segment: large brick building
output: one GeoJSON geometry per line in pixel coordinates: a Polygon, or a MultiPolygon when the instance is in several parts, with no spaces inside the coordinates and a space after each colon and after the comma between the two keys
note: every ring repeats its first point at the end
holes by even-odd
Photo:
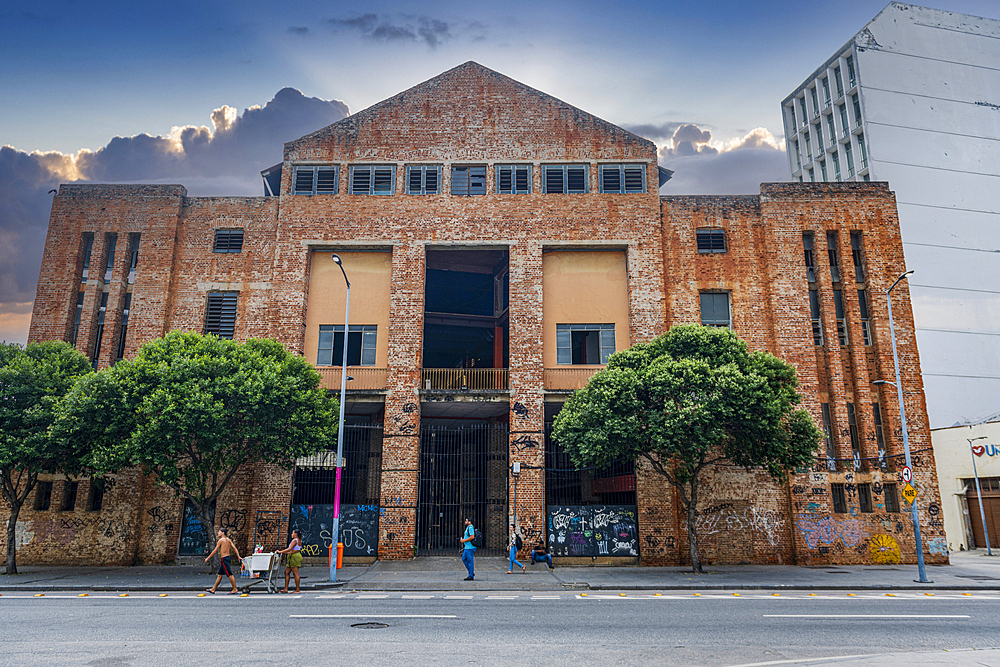
{"type": "MultiPolygon", "coordinates": [[[[468,63],[285,146],[283,163],[264,173],[265,197],[188,197],[182,186],[64,185],[55,196],[29,338],[71,340],[100,369],[171,330],[201,330],[235,338],[272,337],[316,364],[329,388],[339,388],[343,345],[349,353],[344,541],[354,557],[403,558],[455,549],[463,515],[484,528],[488,548],[503,548],[506,524],[513,515],[529,540],[546,539],[557,556],[680,565],[688,553],[684,520],[676,497],[659,477],[628,462],[578,472],[546,431],[562,402],[616,351],[652,338],[680,322],[730,326],[752,346],[786,359],[798,368],[804,402],[828,436],[813,468],[797,471],[785,485],[726,465],[712,470],[699,524],[705,562],[882,563],[914,560],[913,539],[897,479],[902,445],[895,394],[871,384],[893,375],[885,290],[904,269],[894,196],[885,183],[762,184],[760,196],[660,196],[659,188],[670,174],[658,167],[655,144],[475,63],[468,63]],[[351,318],[344,332],[345,282],[331,255],[337,252],[352,283],[351,318]]],[[[202,549],[203,538],[181,501],[132,470],[104,494],[84,480],[45,479],[22,513],[17,535],[21,562],[169,562],[202,549]]],[[[309,553],[320,557],[328,546],[333,456],[320,453],[289,471],[262,467],[243,471],[220,501],[219,519],[244,543],[280,541],[294,525],[305,529],[309,553]]],[[[945,562],[943,529],[933,510],[939,503],[906,283],[894,290],[897,333],[928,562],[945,562]]]]}

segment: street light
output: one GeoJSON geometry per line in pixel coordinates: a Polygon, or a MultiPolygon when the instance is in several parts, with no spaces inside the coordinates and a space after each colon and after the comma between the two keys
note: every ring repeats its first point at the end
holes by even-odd
{"type": "Polygon", "coordinates": [[[986,544],[988,553],[987,555],[992,556],[991,548],[988,533],[988,528],[985,517],[979,479],[976,466],[975,455],[972,443],[977,440],[986,439],[986,435],[973,438],[966,438],[970,446],[970,453],[972,457],[977,494],[986,544]]]}
{"type": "MultiPolygon", "coordinates": [[[[898,357],[891,302],[891,290],[901,281],[915,271],[910,270],[899,276],[887,291],[887,296],[889,320],[896,381],[895,383],[882,380],[878,380],[872,383],[877,385],[882,384],[892,384],[896,389],[900,412],[901,427],[903,436],[905,463],[907,467],[911,467],[911,459],[902,388],[901,387],[898,357]]],[[[911,505],[911,513],[917,553],[919,579],[914,581],[920,583],[934,583],[927,579],[926,574],[916,500],[911,505]]]]}
{"type": "Polygon", "coordinates": [[[347,376],[350,297],[350,283],[346,275],[341,259],[337,254],[333,254],[332,259],[340,268],[344,276],[347,288],[343,346],[340,399],[340,407],[336,461],[336,471],[330,570],[330,582],[337,582],[337,555],[339,539],[339,516],[342,470],[343,459],[342,459],[344,432],[345,398],[347,376]]]}

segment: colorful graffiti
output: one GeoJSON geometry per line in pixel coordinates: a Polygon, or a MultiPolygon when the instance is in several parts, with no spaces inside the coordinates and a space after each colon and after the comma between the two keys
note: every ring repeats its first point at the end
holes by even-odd
{"type": "Polygon", "coordinates": [[[928,547],[931,554],[947,556],[949,552],[947,543],[945,538],[941,537],[936,537],[928,542],[928,547]]]}
{"type": "Polygon", "coordinates": [[[840,539],[846,547],[852,547],[857,545],[867,536],[860,521],[854,520],[839,521],[829,516],[818,520],[801,519],[796,521],[796,526],[803,535],[807,545],[811,548],[816,548],[822,544],[832,544],[840,539]]]}
{"type": "Polygon", "coordinates": [[[890,565],[900,563],[901,557],[899,545],[893,537],[885,534],[879,534],[872,537],[869,541],[869,549],[872,560],[875,564],[890,565]]]}

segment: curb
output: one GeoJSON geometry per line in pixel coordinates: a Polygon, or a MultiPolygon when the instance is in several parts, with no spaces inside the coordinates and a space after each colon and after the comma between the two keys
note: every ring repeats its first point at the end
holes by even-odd
{"type": "MultiPolygon", "coordinates": [[[[604,584],[565,584],[560,587],[544,586],[510,588],[498,587],[460,587],[461,581],[450,587],[443,584],[415,585],[388,584],[383,586],[347,585],[351,582],[330,582],[302,586],[303,590],[316,592],[347,587],[352,591],[365,592],[381,591],[396,592],[453,592],[457,590],[467,590],[471,592],[525,592],[540,591],[544,592],[581,590],[608,591],[724,591],[740,590],[757,591],[763,590],[786,591],[952,591],[985,592],[1000,591],[1000,585],[976,586],[934,585],[887,585],[835,586],[777,584],[773,585],[742,584],[724,585],[659,585],[637,584],[614,585],[604,584]]],[[[133,586],[122,586],[66,584],[14,585],[0,585],[0,592],[82,592],[86,591],[105,592],[135,592],[144,591],[167,592],[184,592],[199,591],[205,586],[197,585],[193,586],[140,584],[133,586]]],[[[251,592],[256,595],[267,594],[266,589],[256,589],[251,592]]]]}

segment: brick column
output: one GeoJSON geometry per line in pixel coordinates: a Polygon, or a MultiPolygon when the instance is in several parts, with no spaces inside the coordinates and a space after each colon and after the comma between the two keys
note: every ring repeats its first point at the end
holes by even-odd
{"type": "Polygon", "coordinates": [[[510,336],[509,346],[510,368],[510,442],[508,452],[509,464],[519,462],[522,469],[517,481],[517,508],[514,507],[514,477],[508,474],[508,525],[501,527],[506,535],[509,525],[516,522],[527,546],[544,539],[546,523],[544,461],[542,448],[544,421],[543,411],[542,306],[543,293],[542,272],[542,247],[535,243],[521,241],[510,248],[509,292],[510,336]]]}
{"type": "Polygon", "coordinates": [[[416,535],[417,490],[419,471],[419,444],[420,416],[418,388],[420,383],[422,359],[425,246],[416,242],[394,247],[392,259],[388,349],[387,392],[385,406],[381,486],[381,506],[383,511],[379,523],[379,559],[404,559],[413,557],[416,535]]]}

